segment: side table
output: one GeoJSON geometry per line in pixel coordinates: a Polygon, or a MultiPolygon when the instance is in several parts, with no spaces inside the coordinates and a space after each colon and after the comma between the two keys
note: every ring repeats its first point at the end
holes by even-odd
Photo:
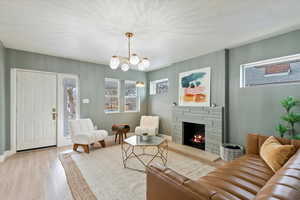
{"type": "Polygon", "coordinates": [[[127,124],[113,124],[112,126],[112,130],[114,134],[115,132],[115,143],[117,142],[118,136],[119,138],[119,144],[123,143],[125,137],[126,138],[127,138],[127,134],[130,130],[130,126],[127,124]]]}

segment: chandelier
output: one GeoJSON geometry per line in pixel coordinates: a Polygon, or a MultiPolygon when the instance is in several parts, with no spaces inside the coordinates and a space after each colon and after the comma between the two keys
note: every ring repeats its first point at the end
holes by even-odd
{"type": "Polygon", "coordinates": [[[137,54],[133,53],[131,53],[131,45],[130,40],[134,35],[134,34],[130,32],[126,32],[125,35],[127,37],[128,41],[128,57],[116,56],[117,55],[112,56],[111,60],[110,61],[110,65],[111,69],[115,70],[120,66],[121,66],[121,70],[126,71],[130,70],[130,66],[138,66],[138,69],[142,71],[146,69],[150,66],[150,62],[148,58],[144,57],[145,58],[140,58],[137,54]]]}

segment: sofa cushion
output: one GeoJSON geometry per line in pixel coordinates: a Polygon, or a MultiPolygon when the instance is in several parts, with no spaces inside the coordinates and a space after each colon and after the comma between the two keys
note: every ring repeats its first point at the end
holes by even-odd
{"type": "Polygon", "coordinates": [[[300,150],[298,150],[296,154],[279,170],[276,173],[257,194],[256,200],[275,199],[287,200],[290,199],[300,199],[300,150]]]}
{"type": "Polygon", "coordinates": [[[257,155],[249,154],[231,162],[223,166],[216,169],[215,171],[211,172],[206,176],[199,178],[198,182],[206,185],[206,187],[210,188],[218,192],[214,198],[219,199],[254,199],[256,195],[267,182],[274,174],[274,173],[261,158],[257,155]]]}
{"type": "Polygon", "coordinates": [[[275,172],[281,168],[285,163],[295,152],[295,147],[292,145],[282,145],[275,137],[271,136],[262,144],[260,151],[260,155],[262,158],[274,172],[275,172]]]}

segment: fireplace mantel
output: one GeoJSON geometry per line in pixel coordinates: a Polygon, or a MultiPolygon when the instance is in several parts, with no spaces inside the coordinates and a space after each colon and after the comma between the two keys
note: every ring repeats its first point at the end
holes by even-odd
{"type": "Polygon", "coordinates": [[[205,132],[206,136],[205,145],[205,151],[211,152],[219,155],[219,148],[223,141],[224,137],[224,133],[223,129],[224,125],[223,114],[223,107],[188,107],[174,106],[172,112],[172,139],[175,143],[179,144],[183,144],[183,139],[182,122],[188,122],[192,123],[205,124],[205,132]]]}

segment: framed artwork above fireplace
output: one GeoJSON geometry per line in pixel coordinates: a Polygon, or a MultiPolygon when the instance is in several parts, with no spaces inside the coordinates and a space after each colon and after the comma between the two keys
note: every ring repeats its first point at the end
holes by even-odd
{"type": "Polygon", "coordinates": [[[179,90],[178,92],[179,96],[179,106],[210,106],[210,82],[211,74],[210,76],[211,68],[209,67],[205,67],[207,68],[203,68],[191,71],[179,73],[179,90]]]}

